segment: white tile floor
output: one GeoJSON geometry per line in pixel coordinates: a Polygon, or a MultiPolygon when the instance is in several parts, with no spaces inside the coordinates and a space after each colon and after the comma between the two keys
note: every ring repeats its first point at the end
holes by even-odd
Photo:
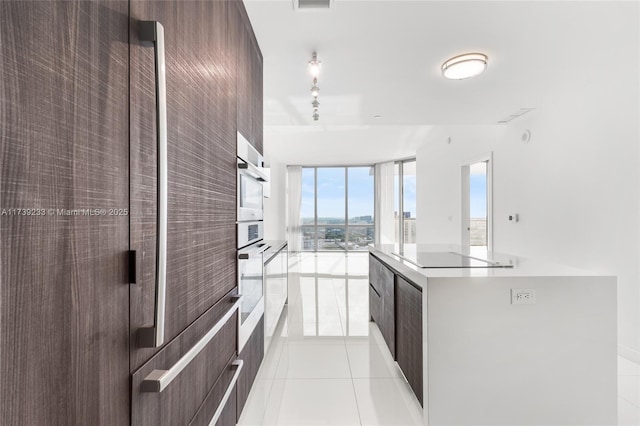
{"type": "MultiPolygon", "coordinates": [[[[406,426],[423,424],[421,408],[387,349],[377,328],[369,322],[368,305],[368,258],[366,253],[352,253],[347,256],[339,253],[310,253],[291,259],[289,278],[289,304],[279,325],[278,337],[274,341],[266,356],[239,422],[240,426],[279,425],[301,426],[306,425],[383,425],[406,426]]],[[[619,425],[640,425],[640,365],[619,357],[619,425]]]]}

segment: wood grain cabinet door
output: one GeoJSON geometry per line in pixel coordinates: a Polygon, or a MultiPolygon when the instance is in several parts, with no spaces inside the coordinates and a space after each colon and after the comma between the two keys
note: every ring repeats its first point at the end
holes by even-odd
{"type": "Polygon", "coordinates": [[[233,294],[228,294],[169,344],[164,347],[153,357],[132,375],[132,424],[136,426],[202,426],[209,425],[219,407],[223,411],[219,418],[218,424],[229,426],[235,424],[236,409],[235,388],[239,376],[246,367],[246,361],[241,368],[234,368],[233,363],[238,361],[235,343],[237,339],[238,323],[238,304],[233,299],[233,294]],[[161,388],[154,380],[158,377],[158,372],[167,373],[173,379],[165,382],[161,388]],[[233,422],[223,419],[233,418],[233,422]],[[212,329],[218,332],[209,334],[212,329]]]}
{"type": "Polygon", "coordinates": [[[259,321],[255,329],[245,345],[239,356],[246,365],[240,375],[237,386],[237,415],[239,419],[248,398],[251,389],[257,376],[258,371],[264,357],[264,316],[259,321]]]}
{"type": "Polygon", "coordinates": [[[397,277],[396,298],[396,358],[398,363],[420,403],[423,404],[423,326],[422,303],[422,291],[401,277],[397,277]]]}
{"type": "Polygon", "coordinates": [[[369,258],[369,311],[371,320],[378,324],[378,328],[382,320],[382,302],[380,282],[379,271],[378,273],[379,265],[377,260],[370,255],[369,258]]]}
{"type": "Polygon", "coordinates": [[[373,255],[369,255],[369,276],[370,284],[375,290],[376,295],[380,297],[377,305],[373,296],[370,292],[370,298],[374,303],[371,311],[374,320],[378,326],[391,353],[395,359],[396,338],[395,337],[395,274],[373,255]]]}
{"type": "Polygon", "coordinates": [[[128,46],[128,2],[90,0],[72,1],[0,1],[0,13],[0,279],[0,423],[4,425],[49,425],[108,426],[129,424],[129,370],[128,363],[129,293],[126,256],[129,244],[129,223],[128,46]]]}
{"type": "Polygon", "coordinates": [[[259,152],[263,154],[263,57],[250,23],[246,10],[242,1],[236,1],[239,24],[236,29],[237,37],[237,80],[236,84],[238,104],[237,109],[237,120],[238,130],[259,152]]]}
{"type": "Polygon", "coordinates": [[[155,325],[156,285],[157,205],[158,201],[156,125],[157,127],[154,47],[140,42],[140,21],[159,21],[164,29],[166,72],[168,187],[167,264],[163,344],[169,342],[236,286],[236,101],[235,86],[237,33],[232,31],[238,18],[234,1],[131,1],[130,52],[131,147],[131,248],[136,251],[136,284],[131,284],[131,370],[135,370],[157,352],[159,348],[145,348],[139,341],[140,329],[155,325]]]}

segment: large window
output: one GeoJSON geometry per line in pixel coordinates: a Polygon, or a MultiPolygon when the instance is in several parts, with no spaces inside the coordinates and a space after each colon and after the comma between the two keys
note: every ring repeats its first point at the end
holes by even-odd
{"type": "Polygon", "coordinates": [[[416,207],[416,161],[414,159],[396,162],[395,166],[394,175],[395,229],[395,243],[400,245],[416,243],[416,220],[417,216],[416,207]]]}
{"type": "Polygon", "coordinates": [[[369,166],[355,166],[351,167],[302,167],[302,200],[301,211],[303,242],[303,250],[310,251],[341,250],[366,251],[368,244],[374,242],[374,183],[373,168],[369,166]]]}

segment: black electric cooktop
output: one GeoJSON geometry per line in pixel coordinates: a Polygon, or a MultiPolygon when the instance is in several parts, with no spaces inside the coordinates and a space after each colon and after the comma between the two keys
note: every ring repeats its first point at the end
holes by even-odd
{"type": "Polygon", "coordinates": [[[428,252],[397,253],[392,253],[395,255],[421,268],[504,268],[513,267],[513,265],[507,264],[502,264],[498,262],[490,260],[478,258],[453,252],[428,252]]]}

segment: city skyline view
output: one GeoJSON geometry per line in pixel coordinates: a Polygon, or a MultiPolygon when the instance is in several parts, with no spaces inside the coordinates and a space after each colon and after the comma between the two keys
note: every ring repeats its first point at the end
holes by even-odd
{"type": "MultiPolygon", "coordinates": [[[[347,210],[347,215],[351,224],[353,218],[368,216],[374,217],[374,180],[371,166],[348,167],[348,194],[345,194],[345,167],[317,167],[318,178],[317,191],[317,212],[319,223],[321,219],[345,218],[345,206],[347,210]]],[[[315,167],[302,167],[302,191],[301,216],[303,223],[312,223],[315,216],[314,194],[315,190],[315,167]]],[[[403,182],[405,195],[403,212],[409,212],[411,218],[416,218],[416,175],[405,175],[403,182]]],[[[396,195],[396,208],[394,213],[398,212],[397,192],[396,195]]],[[[396,175],[395,186],[397,187],[398,179],[396,175]]]]}
{"type": "Polygon", "coordinates": [[[374,242],[374,180],[372,166],[358,166],[356,167],[302,167],[302,189],[301,214],[303,245],[304,250],[366,250],[367,244],[374,242]]]}
{"type": "MultiPolygon", "coordinates": [[[[375,241],[374,234],[375,217],[374,212],[374,171],[372,166],[344,166],[340,167],[303,167],[301,187],[301,217],[303,244],[304,250],[366,250],[367,245],[375,241]]],[[[399,166],[395,166],[394,192],[396,241],[402,225],[405,242],[415,242],[416,194],[416,183],[415,162],[406,162],[403,171],[403,211],[399,212],[400,201],[399,166]],[[401,225],[400,216],[404,219],[401,225]]]]}

